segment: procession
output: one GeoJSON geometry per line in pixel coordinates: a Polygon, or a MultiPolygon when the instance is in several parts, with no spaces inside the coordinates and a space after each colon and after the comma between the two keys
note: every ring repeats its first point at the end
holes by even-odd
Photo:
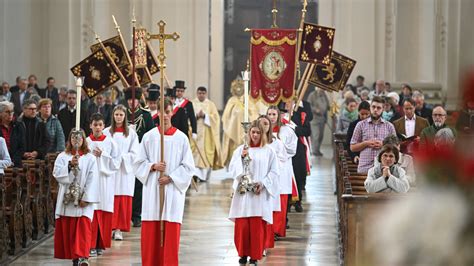
{"type": "MultiPolygon", "coordinates": [[[[405,73],[388,51],[380,58],[378,50],[347,42],[350,31],[343,22],[353,18],[336,16],[346,6],[319,1],[243,1],[149,2],[141,0],[127,0],[120,3],[85,1],[56,5],[48,0],[31,8],[80,10],[79,17],[67,17],[68,24],[50,27],[80,27],[81,35],[69,34],[68,49],[50,48],[50,54],[63,53],[50,68],[45,89],[39,86],[43,73],[16,77],[15,87],[3,80],[0,98],[0,175],[1,179],[0,258],[1,265],[248,265],[465,265],[474,262],[470,249],[474,244],[472,228],[473,148],[474,71],[469,70],[433,77],[437,82],[427,82],[428,72],[417,71],[420,67],[407,64],[405,73]],[[394,64],[381,73],[376,66],[394,64]],[[449,223],[451,233],[443,233],[449,223]],[[183,19],[172,16],[177,11],[183,19]]],[[[14,12],[31,4],[6,1],[3,5],[14,12]]],[[[430,57],[421,51],[415,64],[424,65],[430,57]]],[[[426,3],[420,4],[414,12],[428,10],[426,3]]],[[[35,73],[32,67],[19,73],[35,73]]],[[[363,3],[363,8],[374,8],[373,4],[363,3]]],[[[433,51],[449,48],[440,44],[433,51]]],[[[376,35],[380,39],[391,41],[389,37],[376,35]]],[[[439,64],[451,63],[438,59],[439,64]]]]}

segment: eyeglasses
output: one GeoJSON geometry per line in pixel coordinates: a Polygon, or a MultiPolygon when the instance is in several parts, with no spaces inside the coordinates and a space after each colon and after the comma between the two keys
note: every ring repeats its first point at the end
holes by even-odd
{"type": "Polygon", "coordinates": [[[32,110],[30,111],[37,110],[37,108],[35,107],[31,107],[29,108],[24,108],[27,110],[32,110]]]}
{"type": "Polygon", "coordinates": [[[432,114],[433,117],[443,117],[447,115],[444,114],[432,114]]]}

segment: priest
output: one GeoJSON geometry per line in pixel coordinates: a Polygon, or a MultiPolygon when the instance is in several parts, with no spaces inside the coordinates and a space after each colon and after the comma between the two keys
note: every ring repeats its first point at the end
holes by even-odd
{"type": "Polygon", "coordinates": [[[192,144],[194,159],[196,163],[197,170],[196,174],[201,181],[206,181],[212,169],[218,169],[222,168],[221,157],[220,134],[220,117],[216,106],[207,96],[207,89],[204,87],[197,87],[197,98],[191,101],[196,112],[197,126],[197,139],[192,144]]]}
{"type": "Polygon", "coordinates": [[[156,127],[143,136],[138,155],[134,162],[134,171],[138,179],[143,185],[142,219],[143,221],[141,233],[141,249],[142,265],[178,265],[178,256],[180,237],[180,230],[183,217],[186,191],[190,184],[192,176],[195,171],[193,158],[188,139],[184,133],[171,125],[172,103],[168,99],[164,99],[164,115],[162,128],[156,127]],[[160,208],[160,185],[164,187],[164,200],[163,209],[160,208]],[[164,240],[161,246],[160,222],[164,222],[164,240]],[[164,155],[163,162],[161,162],[160,145],[164,145],[164,155]],[[164,141],[161,140],[160,130],[164,130],[164,141]]]}

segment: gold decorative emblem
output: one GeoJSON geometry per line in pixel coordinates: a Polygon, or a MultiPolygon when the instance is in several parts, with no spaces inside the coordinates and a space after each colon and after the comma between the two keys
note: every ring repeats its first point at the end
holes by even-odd
{"type": "Polygon", "coordinates": [[[103,60],[104,58],[104,54],[100,51],[101,52],[97,52],[94,56],[95,58],[99,60],[103,60]]]}
{"type": "Polygon", "coordinates": [[[334,63],[330,63],[330,65],[328,66],[326,66],[321,70],[326,73],[326,77],[325,77],[322,79],[326,81],[329,80],[330,83],[333,83],[334,81],[334,76],[337,72],[337,70],[334,63]]]}
{"type": "Polygon", "coordinates": [[[89,69],[90,73],[91,71],[91,76],[92,78],[97,80],[100,81],[101,79],[100,75],[101,75],[100,71],[93,66],[92,65],[89,69]]]}
{"type": "Polygon", "coordinates": [[[319,34],[316,38],[316,40],[313,44],[314,50],[315,48],[315,52],[318,52],[320,50],[322,46],[321,39],[321,38],[319,34]]]}
{"type": "Polygon", "coordinates": [[[79,66],[75,66],[72,71],[74,72],[72,73],[76,76],[81,76],[82,70],[81,72],[81,67],[79,66]]]}
{"type": "Polygon", "coordinates": [[[109,46],[106,47],[108,53],[114,62],[119,63],[119,57],[118,57],[115,49],[109,46]]]}
{"type": "Polygon", "coordinates": [[[282,75],[287,66],[282,55],[277,51],[273,50],[266,54],[263,61],[261,62],[260,67],[261,70],[268,79],[273,81],[279,79],[282,75]]]}

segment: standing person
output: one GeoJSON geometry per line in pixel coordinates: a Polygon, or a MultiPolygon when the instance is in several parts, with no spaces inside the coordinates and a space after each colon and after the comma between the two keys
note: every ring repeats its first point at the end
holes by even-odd
{"type": "Polygon", "coordinates": [[[369,93],[369,98],[372,99],[376,96],[383,97],[385,97],[386,96],[388,92],[387,91],[386,85],[384,80],[377,80],[374,84],[374,90],[369,93]]]}
{"type": "MultiPolygon", "coordinates": [[[[129,122],[129,126],[133,128],[137,134],[140,143],[145,133],[154,128],[153,120],[149,112],[140,106],[141,90],[140,88],[137,88],[135,92],[135,99],[133,99],[132,91],[130,88],[125,91],[125,97],[128,105],[127,112],[127,119],[129,122]],[[132,111],[135,107],[135,111],[133,114],[134,120],[132,120],[132,111]]],[[[132,202],[132,221],[134,227],[141,227],[142,199],[142,182],[135,182],[134,195],[132,202]]]]}
{"type": "Polygon", "coordinates": [[[405,100],[403,105],[405,116],[393,122],[397,135],[402,141],[399,148],[401,153],[405,153],[412,154],[417,147],[420,140],[420,136],[423,129],[429,126],[429,121],[421,117],[415,115],[415,101],[410,98],[405,100]]]}
{"type": "Polygon", "coordinates": [[[114,240],[123,240],[123,236],[122,232],[130,232],[132,213],[132,199],[134,195],[135,179],[133,169],[133,160],[137,157],[139,147],[138,136],[134,130],[128,126],[128,123],[126,115],[127,109],[122,105],[117,105],[112,112],[112,125],[104,130],[104,134],[113,139],[117,145],[119,157],[118,159],[119,169],[117,170],[112,178],[115,180],[114,207],[112,222],[113,235],[112,236],[114,240]]]}
{"type": "Polygon", "coordinates": [[[262,258],[264,249],[266,224],[273,224],[272,205],[271,196],[274,194],[272,181],[278,178],[278,160],[274,152],[267,144],[267,137],[263,134],[264,130],[255,120],[251,126],[248,136],[249,140],[249,147],[242,145],[235,150],[229,166],[229,171],[234,178],[233,187],[234,192],[229,213],[229,219],[235,222],[234,233],[234,241],[239,257],[239,264],[246,264],[249,256],[250,258],[250,265],[256,265],[258,260],[262,258]],[[252,179],[255,185],[255,190],[246,192],[242,194],[239,191],[240,176],[244,173],[243,160],[247,155],[252,159],[249,166],[252,179]]]}
{"type": "Polygon", "coordinates": [[[37,111],[37,105],[35,101],[31,99],[29,99],[24,102],[23,107],[23,112],[21,116],[17,120],[17,121],[23,129],[22,130],[25,134],[25,151],[23,155],[23,159],[27,160],[44,159],[46,154],[50,148],[51,140],[50,142],[50,137],[46,128],[46,124],[37,119],[36,113],[37,111]]]}
{"type": "Polygon", "coordinates": [[[141,238],[141,250],[142,262],[143,266],[155,265],[178,266],[178,257],[180,238],[180,231],[184,209],[186,192],[190,184],[194,170],[194,163],[188,139],[184,133],[171,125],[172,102],[165,98],[164,109],[163,126],[155,128],[145,134],[140,145],[138,156],[134,161],[134,171],[138,179],[143,185],[142,223],[141,238]],[[165,187],[163,210],[160,209],[160,185],[165,187]],[[162,248],[160,241],[160,222],[164,222],[164,241],[162,248]],[[164,145],[165,155],[161,163],[160,145],[164,145]],[[164,130],[164,144],[161,139],[160,130],[164,130]]]}
{"type": "Polygon", "coordinates": [[[8,82],[5,81],[3,82],[2,83],[1,95],[2,95],[4,100],[9,101],[10,101],[11,97],[10,86],[8,82]]]}
{"type": "MultiPolygon", "coordinates": [[[[76,90],[71,89],[67,93],[67,106],[58,112],[58,119],[60,120],[63,130],[64,136],[69,136],[70,131],[75,127],[76,113],[76,104],[77,94],[76,90]]],[[[81,112],[80,117],[80,126],[87,134],[89,131],[89,127],[87,119],[87,112],[84,110],[78,110],[81,112]]]]}
{"type": "MultiPolygon", "coordinates": [[[[192,138],[196,140],[197,138],[197,124],[196,117],[193,106],[192,102],[185,98],[184,97],[184,93],[186,88],[185,86],[185,82],[180,80],[176,80],[175,82],[175,86],[173,88],[175,91],[176,95],[176,99],[173,108],[179,107],[184,109],[187,115],[192,132],[192,138]]],[[[187,131],[183,132],[187,135],[190,133],[187,131]]],[[[186,123],[188,123],[187,120],[186,123]]]]}
{"type": "Polygon", "coordinates": [[[307,99],[311,107],[313,118],[311,122],[312,142],[312,154],[316,156],[324,156],[320,150],[324,135],[324,131],[325,125],[327,121],[327,115],[330,107],[328,98],[324,90],[319,88],[315,87],[315,90],[309,94],[308,99],[307,99]]]}
{"type": "Polygon", "coordinates": [[[358,173],[366,173],[374,164],[374,160],[381,148],[383,139],[388,136],[396,133],[394,126],[389,122],[385,120],[381,117],[385,105],[385,101],[382,97],[375,96],[372,100],[370,107],[371,112],[370,117],[356,124],[350,144],[350,148],[352,152],[360,152],[358,168],[358,173]]]}
{"type": "Polygon", "coordinates": [[[289,202],[291,201],[294,187],[296,197],[296,182],[294,178],[294,174],[292,161],[292,157],[296,154],[298,139],[293,129],[289,125],[290,123],[286,120],[282,120],[280,111],[277,106],[270,106],[267,111],[267,116],[271,123],[272,132],[274,136],[283,142],[285,149],[286,156],[285,161],[280,164],[282,165],[279,177],[280,177],[279,181],[281,190],[280,193],[280,206],[281,212],[274,216],[273,227],[275,234],[279,237],[286,237],[287,221],[287,215],[289,202]]]}
{"type": "Polygon", "coordinates": [[[46,81],[46,88],[37,90],[40,97],[43,98],[48,98],[52,100],[53,113],[57,114],[56,113],[60,110],[57,109],[59,105],[59,94],[58,90],[55,86],[55,79],[52,77],[48,77],[46,81]]]}
{"type": "Polygon", "coordinates": [[[61,124],[59,120],[56,116],[52,114],[52,100],[46,98],[39,101],[38,106],[39,113],[37,117],[39,121],[45,123],[46,129],[48,132],[50,140],[50,144],[49,148],[47,152],[51,152],[52,153],[64,151],[65,147],[65,138],[63,130],[61,124]]]}
{"type": "Polygon", "coordinates": [[[118,168],[118,150],[115,143],[112,138],[108,137],[103,132],[105,125],[104,117],[99,113],[94,113],[90,119],[90,127],[92,132],[87,139],[88,145],[96,159],[98,171],[96,174],[99,179],[98,189],[99,191],[99,202],[94,205],[94,214],[92,222],[92,232],[90,256],[94,257],[98,255],[102,255],[104,250],[111,247],[112,221],[114,206],[115,173],[118,168]]]}
{"type": "Polygon", "coordinates": [[[197,98],[191,101],[196,112],[197,126],[197,136],[196,143],[198,147],[193,147],[193,154],[197,169],[197,176],[201,181],[205,181],[208,179],[212,169],[218,169],[222,168],[221,156],[220,133],[220,117],[216,105],[207,98],[207,89],[204,87],[197,87],[197,98]],[[197,148],[201,151],[205,161],[200,157],[197,148]]]}
{"type": "Polygon", "coordinates": [[[355,152],[351,151],[350,147],[350,143],[357,123],[364,120],[370,116],[370,103],[366,101],[362,101],[359,105],[358,110],[358,119],[350,123],[349,127],[348,128],[346,136],[347,136],[345,146],[344,148],[347,150],[349,155],[354,163],[358,164],[360,153],[361,152],[355,152]]]}
{"type": "Polygon", "coordinates": [[[444,128],[450,128],[456,137],[457,133],[455,129],[450,127],[446,125],[447,113],[445,109],[441,106],[438,106],[433,109],[432,114],[432,120],[434,121],[433,124],[425,128],[421,131],[420,138],[420,143],[421,145],[425,145],[429,144],[433,145],[434,143],[435,136],[438,131],[444,128]]]}
{"type": "Polygon", "coordinates": [[[37,79],[36,75],[32,74],[30,74],[28,78],[28,90],[33,94],[38,94],[38,92],[40,89],[37,83],[37,79]]]}
{"type": "Polygon", "coordinates": [[[113,108],[113,107],[105,102],[105,98],[104,93],[100,93],[95,96],[95,102],[91,103],[88,109],[88,117],[90,117],[95,113],[101,113],[104,118],[105,125],[106,127],[110,126],[112,118],[111,115],[113,108]]]}
{"type": "Polygon", "coordinates": [[[357,103],[355,99],[353,98],[347,98],[345,102],[345,107],[342,112],[340,116],[338,118],[336,129],[336,133],[342,134],[346,134],[348,130],[350,123],[358,119],[357,103]]]}
{"type": "Polygon", "coordinates": [[[424,95],[421,91],[417,90],[416,89],[413,93],[412,98],[415,102],[415,113],[417,116],[422,117],[428,120],[431,126],[433,124],[433,120],[432,116],[433,110],[432,106],[425,103],[425,99],[424,95]]]}
{"type": "Polygon", "coordinates": [[[99,193],[98,186],[99,182],[97,174],[98,170],[96,160],[88,148],[84,131],[80,130],[78,138],[72,138],[72,133],[68,137],[65,151],[59,154],[54,164],[53,175],[59,184],[58,196],[56,204],[55,218],[56,218],[54,238],[54,257],[60,259],[73,259],[73,265],[89,265],[88,260],[92,235],[91,222],[93,218],[94,210],[93,204],[99,202],[99,193]],[[82,195],[79,199],[78,204],[66,196],[70,196],[69,189],[74,184],[78,184],[82,195]],[[80,147],[76,151],[74,147],[80,147]]]}
{"type": "Polygon", "coordinates": [[[14,121],[13,117],[14,109],[14,104],[4,101],[0,103],[0,137],[4,137],[11,158],[15,167],[22,167],[22,157],[25,151],[25,133],[22,127],[18,121],[14,121]]]}
{"type": "Polygon", "coordinates": [[[20,77],[17,83],[18,89],[18,91],[13,91],[12,89],[11,101],[14,105],[14,113],[15,117],[19,117],[22,111],[22,107],[25,100],[29,99],[31,95],[27,90],[28,86],[28,82],[26,78],[20,77]]]}
{"type": "MultiPolygon", "coordinates": [[[[295,126],[294,129],[295,133],[298,138],[296,154],[292,157],[293,169],[298,191],[298,200],[294,204],[296,212],[303,212],[302,201],[303,196],[301,191],[305,189],[306,182],[306,178],[310,171],[310,163],[309,146],[307,143],[306,138],[311,135],[310,120],[311,122],[311,110],[308,103],[302,100],[296,111],[293,111],[293,115],[291,116],[291,120],[295,126]]],[[[293,100],[289,100],[286,104],[287,115],[289,115],[294,107],[294,103],[293,100]]]]}
{"type": "Polygon", "coordinates": [[[148,95],[146,99],[147,105],[154,124],[157,125],[159,124],[158,101],[159,99],[160,90],[160,86],[155,84],[151,84],[148,90],[148,95]]]}
{"type": "MultiPolygon", "coordinates": [[[[59,111],[67,107],[67,96],[68,88],[64,86],[61,86],[59,89],[59,98],[58,103],[56,107],[57,112],[53,114],[57,115],[59,112],[59,111]]],[[[54,108],[53,109],[54,111],[54,108]]]]}
{"type": "Polygon", "coordinates": [[[270,121],[268,117],[262,114],[257,120],[263,131],[262,133],[265,135],[268,140],[268,144],[270,148],[274,151],[277,159],[277,172],[278,174],[276,178],[272,180],[272,190],[273,192],[271,201],[273,214],[273,224],[267,223],[265,235],[265,249],[274,247],[275,233],[275,220],[279,219],[282,213],[281,203],[281,199],[280,195],[282,190],[281,189],[280,182],[282,170],[283,165],[287,159],[285,147],[282,141],[275,136],[273,134],[270,121]]]}

